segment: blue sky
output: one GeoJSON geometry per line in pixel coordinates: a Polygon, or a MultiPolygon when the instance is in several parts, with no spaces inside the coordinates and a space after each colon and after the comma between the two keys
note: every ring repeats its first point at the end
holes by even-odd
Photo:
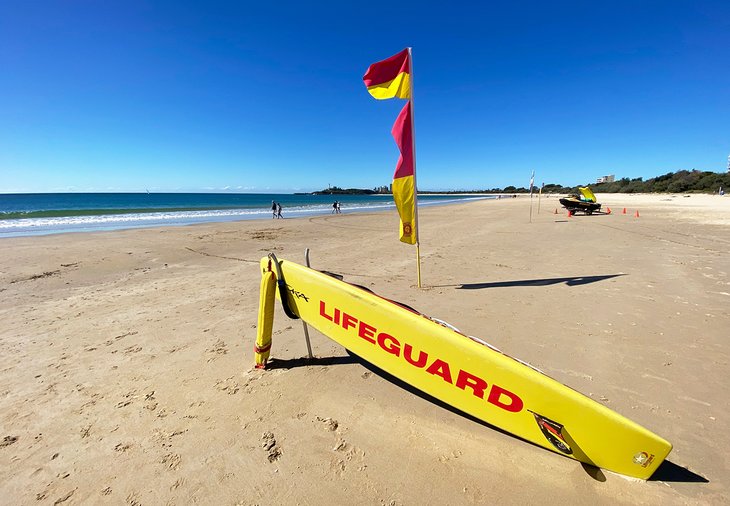
{"type": "Polygon", "coordinates": [[[536,183],[585,184],[605,174],[647,178],[682,169],[725,171],[730,150],[730,3],[724,1],[544,2],[287,2],[205,1],[129,1],[0,2],[0,192],[93,191],[307,191],[332,186],[369,188],[390,183],[398,153],[389,131],[402,104],[401,100],[375,101],[366,91],[361,78],[368,66],[409,46],[413,49],[417,175],[420,190],[473,189],[527,185],[533,168],[536,183]]]}

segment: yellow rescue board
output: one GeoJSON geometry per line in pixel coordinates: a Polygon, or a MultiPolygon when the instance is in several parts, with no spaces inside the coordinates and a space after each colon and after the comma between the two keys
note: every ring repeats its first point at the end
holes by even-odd
{"type": "MultiPolygon", "coordinates": [[[[288,261],[279,260],[281,273],[286,286],[286,298],[290,310],[322,333],[372,364],[430,395],[489,424],[555,452],[589,464],[632,477],[648,479],[673,448],[669,442],[641,426],[531,367],[487,345],[366,290],[349,284],[328,275],[288,261]]],[[[266,257],[260,262],[263,274],[270,272],[271,262],[266,257]]]]}

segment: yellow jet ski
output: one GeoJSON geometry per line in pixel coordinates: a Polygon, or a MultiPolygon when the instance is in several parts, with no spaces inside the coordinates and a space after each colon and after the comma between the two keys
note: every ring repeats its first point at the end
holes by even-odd
{"type": "Polygon", "coordinates": [[[569,211],[573,213],[580,212],[590,215],[594,212],[600,212],[601,204],[597,202],[596,196],[593,193],[588,187],[579,187],[580,195],[570,195],[567,197],[559,199],[560,204],[569,211]]]}

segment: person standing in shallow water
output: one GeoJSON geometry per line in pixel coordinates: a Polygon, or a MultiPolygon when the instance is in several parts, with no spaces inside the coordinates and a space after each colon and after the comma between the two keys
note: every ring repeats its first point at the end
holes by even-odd
{"type": "Polygon", "coordinates": [[[272,212],[272,219],[277,217],[277,206],[276,202],[272,200],[271,208],[272,212]]]}
{"type": "Polygon", "coordinates": [[[282,213],[282,207],[280,203],[276,203],[276,217],[279,218],[283,218],[282,213]]]}

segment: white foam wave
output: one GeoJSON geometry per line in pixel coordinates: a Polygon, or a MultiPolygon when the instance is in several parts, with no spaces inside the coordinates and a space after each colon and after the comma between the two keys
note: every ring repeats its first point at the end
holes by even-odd
{"type": "MultiPolygon", "coordinates": [[[[271,216],[271,210],[263,208],[244,208],[242,209],[202,210],[117,214],[31,218],[0,220],[0,237],[68,232],[77,232],[173,225],[182,225],[206,222],[260,219],[271,216]]],[[[283,207],[282,213],[284,217],[300,217],[327,214],[332,212],[331,204],[317,204],[283,207]]],[[[348,205],[343,203],[342,212],[346,213],[376,211],[391,209],[395,207],[392,201],[385,202],[360,203],[348,205]]],[[[420,200],[419,206],[445,204],[473,200],[469,198],[452,199],[446,198],[437,200],[420,200]]]]}

